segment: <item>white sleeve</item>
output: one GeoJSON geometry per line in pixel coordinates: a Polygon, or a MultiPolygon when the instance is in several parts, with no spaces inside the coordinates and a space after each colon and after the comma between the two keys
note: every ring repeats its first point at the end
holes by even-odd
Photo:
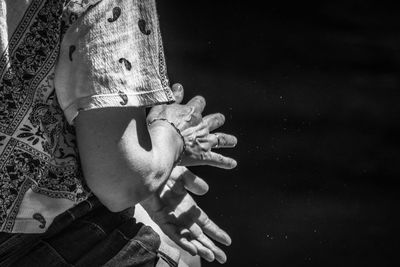
{"type": "Polygon", "coordinates": [[[86,8],[69,27],[63,38],[60,50],[60,54],[56,69],[55,87],[59,103],[65,114],[68,122],[72,124],[79,111],[84,110],[107,107],[139,107],[172,102],[175,100],[170,89],[166,73],[165,61],[157,15],[155,1],[143,0],[132,1],[122,0],[101,0],[86,8]]]}

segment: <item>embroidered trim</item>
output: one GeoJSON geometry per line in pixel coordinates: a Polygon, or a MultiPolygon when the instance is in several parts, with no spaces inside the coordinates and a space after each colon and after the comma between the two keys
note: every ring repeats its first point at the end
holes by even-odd
{"type": "Polygon", "coordinates": [[[60,24],[58,19],[61,15],[62,9],[62,1],[52,0],[47,0],[34,18],[24,34],[18,38],[18,45],[14,51],[10,54],[10,59],[13,63],[4,73],[0,87],[0,102],[2,102],[0,109],[0,131],[7,134],[12,135],[15,130],[28,111],[32,102],[37,87],[44,78],[54,66],[58,53],[60,38],[60,24]]]}
{"type": "Polygon", "coordinates": [[[61,34],[65,32],[69,24],[60,20],[63,10],[64,1],[52,0],[33,0],[9,42],[8,52],[3,53],[0,63],[0,69],[5,70],[0,82],[0,176],[0,231],[12,232],[19,209],[26,192],[31,188],[35,192],[54,198],[62,198],[77,202],[85,200],[90,194],[88,189],[83,182],[76,145],[74,128],[68,124],[56,99],[54,87],[54,66],[58,55],[61,38],[61,34]],[[6,66],[9,61],[12,65],[6,66]]]}
{"type": "Polygon", "coordinates": [[[0,78],[2,79],[4,74],[4,70],[9,60],[9,54],[11,51],[11,55],[12,54],[17,44],[27,29],[27,25],[29,25],[36,12],[42,1],[40,0],[33,0],[31,4],[29,5],[27,10],[24,15],[22,20],[21,20],[8,43],[8,47],[6,49],[3,53],[0,60],[0,71],[1,75],[0,78]]]}
{"type": "Polygon", "coordinates": [[[1,231],[7,232],[11,232],[15,223],[15,219],[17,215],[24,196],[26,192],[30,187],[32,183],[31,182],[30,180],[25,180],[22,185],[19,189],[18,196],[14,202],[14,204],[5,221],[2,228],[1,227],[1,231]]]}

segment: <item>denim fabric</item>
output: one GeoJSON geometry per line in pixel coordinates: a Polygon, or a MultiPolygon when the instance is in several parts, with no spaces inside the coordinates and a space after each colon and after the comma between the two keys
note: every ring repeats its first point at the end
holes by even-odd
{"type": "Polygon", "coordinates": [[[176,262],[165,262],[165,257],[161,257],[158,250],[160,246],[160,239],[157,233],[150,227],[137,223],[133,217],[134,208],[118,213],[109,212],[96,198],[91,198],[58,216],[45,234],[20,234],[0,233],[0,266],[103,266],[157,266],[164,262],[162,266],[177,266],[176,262]]]}

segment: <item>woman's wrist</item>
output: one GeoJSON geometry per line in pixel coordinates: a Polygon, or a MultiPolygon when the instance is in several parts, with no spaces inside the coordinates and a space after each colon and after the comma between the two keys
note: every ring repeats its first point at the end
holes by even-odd
{"type": "Polygon", "coordinates": [[[157,133],[157,128],[161,128],[160,129],[165,135],[165,131],[166,131],[171,134],[168,134],[169,138],[165,139],[163,138],[164,143],[167,139],[172,141],[170,145],[174,147],[176,152],[174,158],[174,163],[173,165],[175,166],[179,164],[185,151],[185,146],[184,138],[179,130],[174,123],[166,119],[162,118],[156,118],[149,122],[148,121],[149,132],[150,130],[155,129],[157,133]]]}

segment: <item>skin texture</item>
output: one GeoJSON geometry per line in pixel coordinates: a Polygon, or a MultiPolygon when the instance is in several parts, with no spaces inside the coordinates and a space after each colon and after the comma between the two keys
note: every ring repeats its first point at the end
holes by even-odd
{"type": "Polygon", "coordinates": [[[198,255],[209,261],[217,260],[223,264],[226,260],[226,255],[212,240],[228,245],[232,242],[230,237],[212,221],[196,203],[187,191],[200,195],[205,194],[208,189],[207,183],[182,166],[174,167],[174,163],[182,153],[183,143],[181,137],[168,121],[157,120],[148,127],[146,122],[162,117],[173,123],[183,135],[186,148],[183,154],[182,164],[191,165],[209,165],[227,169],[236,167],[236,161],[211,151],[212,148],[233,147],[237,142],[235,137],[222,133],[217,134],[209,133],[224,124],[223,114],[212,114],[203,118],[201,114],[205,107],[205,100],[200,96],[195,97],[184,105],[180,104],[183,98],[183,86],[173,86],[173,91],[177,100],[175,104],[155,106],[151,109],[146,120],[144,108],[118,108],[100,109],[80,112],[76,120],[76,126],[78,143],[84,175],[89,187],[102,203],[112,211],[120,211],[143,201],[142,205],[165,234],[181,247],[193,255],[198,255]]]}
{"type": "MultiPolygon", "coordinates": [[[[210,262],[216,260],[221,263],[225,263],[227,259],[226,255],[221,248],[214,243],[214,241],[227,246],[231,245],[231,239],[228,234],[212,221],[202,209],[197,204],[189,193],[189,192],[200,196],[206,194],[209,188],[207,183],[201,178],[192,173],[186,167],[176,166],[173,170],[167,182],[152,196],[141,203],[151,218],[151,220],[144,216],[150,225],[156,224],[162,232],[161,235],[165,234],[176,244],[192,255],[198,255],[210,262]]],[[[202,123],[194,127],[190,127],[183,131],[185,142],[190,142],[189,138],[193,138],[193,136],[202,134],[204,139],[200,141],[196,140],[192,146],[187,143],[187,150],[183,162],[193,162],[193,164],[205,164],[201,159],[203,154],[213,153],[216,155],[224,156],[210,151],[217,143],[219,148],[234,147],[238,141],[234,136],[221,133],[216,136],[210,132],[223,125],[225,120],[223,114],[213,114],[205,117],[202,123]],[[206,129],[202,131],[196,129],[206,129]]],[[[227,158],[221,161],[213,161],[211,165],[224,168],[231,168],[236,166],[236,162],[232,159],[227,158]]],[[[172,88],[178,104],[183,100],[183,87],[179,84],[175,84],[172,88]]]]}
{"type": "Polygon", "coordinates": [[[169,238],[182,248],[187,251],[192,255],[198,255],[210,262],[216,260],[221,263],[225,263],[227,259],[226,255],[221,248],[216,245],[213,240],[227,246],[231,245],[231,239],[229,235],[211,220],[208,216],[197,204],[189,193],[190,192],[196,195],[204,195],[208,190],[208,185],[204,180],[194,174],[184,167],[179,166],[174,168],[166,184],[153,195],[141,203],[151,218],[169,238]]]}
{"type": "Polygon", "coordinates": [[[236,146],[237,140],[235,136],[223,133],[216,133],[210,134],[210,132],[223,125],[225,121],[224,115],[219,113],[213,114],[204,117],[202,122],[195,126],[188,128],[181,133],[183,134],[186,146],[186,157],[183,158],[182,165],[186,166],[201,165],[207,165],[227,169],[231,169],[237,166],[236,160],[211,151],[211,148],[227,148],[236,146]]]}
{"type": "MultiPolygon", "coordinates": [[[[85,111],[80,112],[75,122],[78,142],[78,148],[80,152],[82,167],[87,184],[104,205],[113,211],[120,211],[134,205],[154,193],[169,176],[174,163],[182,152],[183,143],[176,131],[167,121],[157,121],[147,127],[144,108],[120,108],[108,108],[85,111]]],[[[197,124],[201,121],[201,114],[192,110],[198,110],[198,102],[193,101],[185,105],[175,104],[162,106],[159,111],[159,116],[174,122],[183,130],[197,124]]]]}
{"type": "MultiPolygon", "coordinates": [[[[197,123],[185,128],[180,128],[181,134],[183,135],[186,146],[186,150],[183,156],[181,163],[182,166],[188,166],[207,165],[227,169],[231,169],[237,166],[237,162],[233,159],[210,150],[213,148],[228,148],[235,147],[237,143],[237,140],[235,136],[223,133],[210,133],[213,131],[222,126],[225,121],[224,115],[220,113],[216,113],[205,116],[202,120],[197,123]]],[[[194,113],[198,112],[202,113],[206,106],[206,102],[204,98],[200,96],[196,96],[187,103],[195,107],[194,113]]],[[[173,93],[176,99],[176,103],[181,103],[184,96],[184,90],[182,85],[177,83],[172,86],[173,93]]],[[[160,116],[158,113],[162,106],[156,106],[151,109],[147,119],[149,121],[155,117],[160,116]]]]}

